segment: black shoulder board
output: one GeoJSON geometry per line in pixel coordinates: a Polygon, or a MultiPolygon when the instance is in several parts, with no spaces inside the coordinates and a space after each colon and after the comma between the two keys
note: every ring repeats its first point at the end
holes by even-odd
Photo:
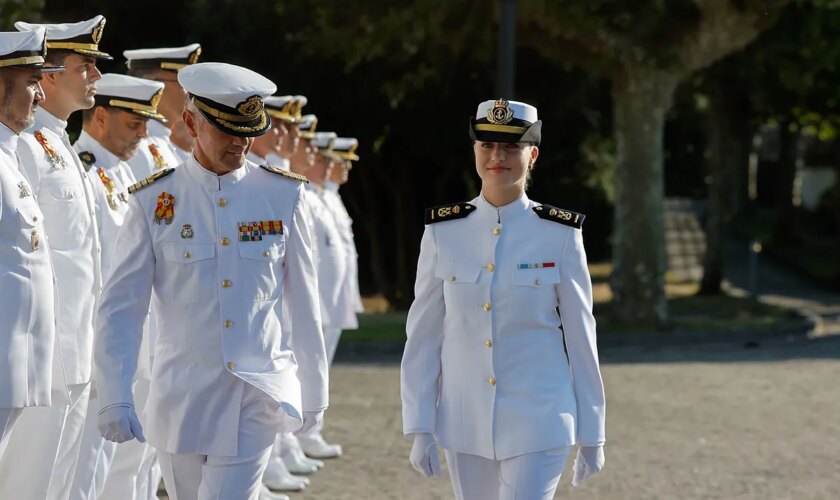
{"type": "Polygon", "coordinates": [[[261,168],[272,173],[276,174],[295,180],[305,183],[309,182],[305,176],[282,169],[274,166],[268,165],[260,165],[261,168]]]}
{"type": "Polygon", "coordinates": [[[83,151],[78,154],[79,158],[83,164],[86,171],[89,171],[91,167],[95,164],[96,160],[95,155],[88,151],[83,151]]]}
{"type": "Polygon", "coordinates": [[[129,194],[133,194],[141,189],[150,185],[162,178],[171,174],[176,170],[173,168],[168,168],[160,171],[134,184],[128,188],[129,194]]]}
{"type": "Polygon", "coordinates": [[[425,224],[431,224],[444,221],[465,218],[475,211],[475,206],[468,203],[461,202],[463,203],[458,203],[425,209],[425,224]]]}
{"type": "Polygon", "coordinates": [[[586,216],[582,214],[559,208],[544,204],[539,206],[533,207],[534,212],[541,218],[579,229],[581,228],[586,216]]]}

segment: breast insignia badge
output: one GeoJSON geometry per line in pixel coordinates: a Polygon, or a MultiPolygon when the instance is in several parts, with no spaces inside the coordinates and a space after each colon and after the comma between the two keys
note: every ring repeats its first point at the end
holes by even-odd
{"type": "Polygon", "coordinates": [[[163,221],[165,224],[170,225],[174,217],[174,213],[175,199],[170,193],[163,192],[159,195],[155,212],[154,222],[159,225],[163,221]]]}
{"type": "Polygon", "coordinates": [[[159,170],[165,168],[169,166],[165,159],[160,152],[155,144],[149,143],[148,148],[153,158],[154,162],[154,167],[159,170]]]}
{"type": "Polygon", "coordinates": [[[193,230],[190,224],[184,224],[182,227],[181,233],[180,234],[183,239],[189,239],[193,238],[194,234],[193,230]]]}
{"type": "Polygon", "coordinates": [[[20,181],[17,185],[19,189],[19,197],[21,198],[25,198],[31,196],[31,193],[28,186],[27,185],[24,181],[20,181]]]}

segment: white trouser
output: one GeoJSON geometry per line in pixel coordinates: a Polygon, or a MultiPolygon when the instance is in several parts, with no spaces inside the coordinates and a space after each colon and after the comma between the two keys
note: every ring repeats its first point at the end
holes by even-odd
{"type": "Polygon", "coordinates": [[[0,463],[0,499],[31,500],[68,500],[80,448],[87,411],[90,388],[89,383],[69,385],[70,405],[25,408],[8,443],[4,458],[0,463]]]}
{"type": "Polygon", "coordinates": [[[23,408],[4,408],[0,410],[0,461],[2,461],[3,455],[12,432],[15,423],[22,412],[23,408]]]}
{"type": "Polygon", "coordinates": [[[494,460],[474,455],[444,451],[456,500],[551,500],[554,496],[566,461],[571,451],[571,446],[527,454],[503,460],[494,460]]]}
{"type": "Polygon", "coordinates": [[[172,454],[158,450],[157,455],[167,492],[171,500],[258,500],[262,477],[270,457],[272,445],[284,419],[283,411],[275,401],[258,389],[246,384],[241,403],[236,456],[213,456],[193,454],[172,454]]]}
{"type": "Polygon", "coordinates": [[[325,348],[329,363],[331,365],[336,352],[342,331],[340,327],[324,326],[324,334],[325,348]]]}
{"type": "Polygon", "coordinates": [[[106,440],[101,436],[98,426],[98,416],[99,406],[96,391],[96,385],[93,381],[84,429],[74,479],[69,498],[71,500],[97,500],[103,489],[106,475],[114,456],[117,444],[106,440]]]}
{"type": "MultiPolygon", "coordinates": [[[[154,497],[149,496],[149,488],[150,472],[156,463],[156,457],[155,450],[147,443],[140,443],[137,439],[118,444],[114,459],[109,470],[104,487],[99,497],[100,500],[147,500],[154,497]]],[[[141,379],[136,382],[133,389],[136,411],[142,426],[145,406],[149,395],[150,381],[141,379]]],[[[156,495],[157,484],[154,484],[154,494],[156,495]]]]}

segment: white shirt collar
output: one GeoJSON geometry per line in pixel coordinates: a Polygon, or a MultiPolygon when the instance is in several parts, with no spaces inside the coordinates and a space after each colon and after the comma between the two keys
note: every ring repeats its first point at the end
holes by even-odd
{"type": "Polygon", "coordinates": [[[94,155],[95,159],[94,167],[98,168],[109,169],[116,167],[123,161],[108,150],[98,141],[83,130],[80,135],[75,145],[79,152],[88,151],[94,155]]]}
{"type": "Polygon", "coordinates": [[[53,132],[59,136],[63,136],[66,132],[67,122],[59,119],[43,108],[39,106],[35,112],[35,124],[28,130],[37,130],[45,128],[53,132]]]}
{"type": "Polygon", "coordinates": [[[485,213],[492,216],[498,222],[509,222],[527,212],[531,205],[530,201],[524,191],[521,196],[512,202],[502,207],[496,207],[489,203],[484,197],[483,193],[473,200],[474,203],[480,213],[485,213]]]}
{"type": "Polygon", "coordinates": [[[10,153],[14,154],[17,149],[19,135],[12,131],[9,127],[2,123],[0,123],[0,147],[10,153]]]}
{"type": "Polygon", "coordinates": [[[204,167],[199,163],[194,154],[192,154],[182,168],[186,168],[187,171],[195,181],[209,191],[214,192],[219,191],[224,187],[229,187],[239,182],[247,173],[251,169],[256,167],[253,163],[246,161],[242,167],[221,176],[214,173],[204,167]]]}
{"type": "Polygon", "coordinates": [[[148,135],[152,137],[158,138],[162,138],[168,141],[170,140],[171,130],[156,120],[150,119],[147,124],[148,135]]]}

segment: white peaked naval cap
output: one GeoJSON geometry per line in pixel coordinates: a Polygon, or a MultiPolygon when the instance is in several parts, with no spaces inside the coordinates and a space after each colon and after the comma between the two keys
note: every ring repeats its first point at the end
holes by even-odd
{"type": "Polygon", "coordinates": [[[64,66],[44,66],[46,52],[45,39],[46,30],[42,27],[32,31],[22,32],[0,32],[0,68],[17,67],[29,67],[39,69],[43,72],[49,72],[64,71],[64,66]]]}
{"type": "Polygon", "coordinates": [[[157,108],[166,85],[162,82],[113,73],[103,74],[97,85],[96,105],[118,108],[147,118],[151,118],[161,121],[166,121],[163,115],[157,112],[157,108]]]}
{"type": "Polygon", "coordinates": [[[178,81],[187,92],[191,101],[207,120],[217,128],[230,135],[246,137],[254,137],[264,134],[270,126],[270,121],[263,101],[277,90],[275,84],[263,76],[246,68],[224,63],[197,63],[186,67],[178,72],[178,81]]]}
{"type": "Polygon", "coordinates": [[[537,109],[533,106],[523,102],[506,100],[502,99],[484,101],[479,104],[475,116],[470,119],[470,135],[473,140],[489,142],[531,142],[539,144],[541,139],[541,122],[538,117],[537,109]]]}
{"type": "Polygon", "coordinates": [[[197,63],[201,53],[201,46],[198,42],[181,47],[167,48],[139,49],[127,50],[123,52],[128,67],[133,70],[138,69],[160,69],[177,71],[189,65],[197,63]]]}
{"type": "Polygon", "coordinates": [[[36,24],[19,21],[14,24],[19,31],[31,31],[41,27],[46,28],[47,44],[47,49],[54,49],[69,50],[84,56],[108,60],[113,59],[110,55],[99,50],[99,43],[101,39],[106,21],[105,16],[99,15],[89,20],[73,23],[51,24],[36,24]]]}

